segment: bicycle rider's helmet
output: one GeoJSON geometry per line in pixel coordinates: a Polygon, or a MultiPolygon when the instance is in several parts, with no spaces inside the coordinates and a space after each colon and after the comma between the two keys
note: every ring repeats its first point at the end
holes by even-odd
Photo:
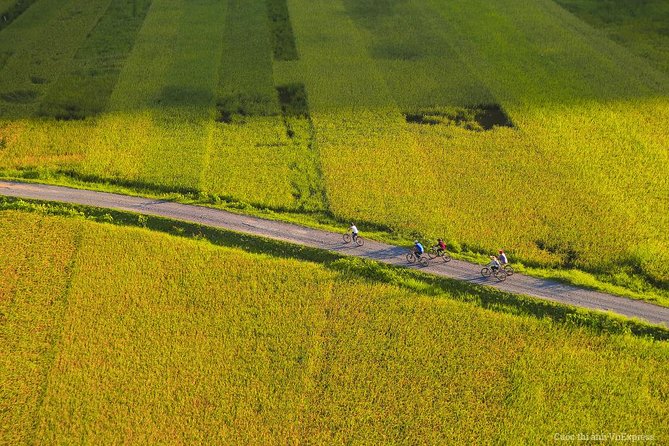
{"type": "Polygon", "coordinates": [[[503,250],[499,250],[499,252],[501,255],[504,251],[503,250]]]}
{"type": "Polygon", "coordinates": [[[418,240],[414,240],[414,244],[417,244],[418,242],[418,240]]]}

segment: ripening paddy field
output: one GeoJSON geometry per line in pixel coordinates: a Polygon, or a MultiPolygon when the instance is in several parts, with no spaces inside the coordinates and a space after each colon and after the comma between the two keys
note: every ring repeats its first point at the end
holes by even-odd
{"type": "Polygon", "coordinates": [[[663,0],[649,0],[635,8],[623,0],[494,0],[69,0],[9,1],[0,2],[7,18],[0,27],[0,176],[104,187],[111,184],[145,192],[184,194],[211,202],[249,205],[261,209],[333,217],[338,221],[370,223],[404,237],[445,238],[454,247],[481,254],[504,248],[514,260],[538,268],[580,269],[637,292],[669,293],[669,86],[669,8],[663,0]]]}
{"type": "Polygon", "coordinates": [[[610,432],[652,436],[659,444],[669,438],[669,344],[626,335],[612,335],[532,317],[499,313],[447,298],[436,298],[310,262],[261,255],[139,228],[113,226],[75,218],[5,210],[0,213],[0,439],[7,444],[131,443],[210,444],[448,444],[553,443],[555,434],[610,432]]]}

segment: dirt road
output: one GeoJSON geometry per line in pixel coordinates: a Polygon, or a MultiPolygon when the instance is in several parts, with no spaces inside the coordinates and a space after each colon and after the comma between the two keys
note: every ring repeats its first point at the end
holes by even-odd
{"type": "MultiPolygon", "coordinates": [[[[399,266],[407,266],[404,248],[368,240],[363,247],[356,247],[351,244],[343,244],[341,233],[333,233],[282,222],[267,220],[204,207],[151,199],[47,185],[0,181],[0,195],[79,204],[159,216],[281,240],[293,243],[332,251],[342,254],[361,257],[399,266]]],[[[622,315],[669,326],[669,309],[644,302],[584,289],[552,281],[516,274],[504,282],[498,282],[493,278],[483,279],[480,274],[481,266],[462,261],[454,260],[446,264],[436,259],[421,271],[483,285],[490,285],[509,292],[523,294],[590,309],[610,311],[622,315]]]]}

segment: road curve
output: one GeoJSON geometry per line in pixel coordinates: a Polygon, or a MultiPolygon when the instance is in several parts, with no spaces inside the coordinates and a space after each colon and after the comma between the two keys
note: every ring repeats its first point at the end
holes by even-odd
{"type": "MultiPolygon", "coordinates": [[[[216,209],[167,201],[56,186],[5,181],[0,181],[0,194],[13,197],[78,204],[158,216],[241,232],[331,251],[341,254],[361,257],[399,266],[406,266],[405,248],[368,240],[363,247],[355,247],[350,244],[343,244],[341,234],[250,216],[236,214],[216,209]]],[[[585,289],[553,281],[516,274],[505,282],[498,282],[493,278],[485,279],[480,276],[481,266],[467,262],[454,260],[446,264],[436,260],[420,270],[427,272],[476,284],[492,286],[508,292],[533,296],[548,300],[590,309],[607,311],[669,327],[669,309],[648,303],[585,289]]]]}

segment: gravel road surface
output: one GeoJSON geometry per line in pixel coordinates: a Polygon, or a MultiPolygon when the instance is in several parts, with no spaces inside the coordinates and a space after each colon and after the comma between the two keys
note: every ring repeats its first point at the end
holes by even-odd
{"type": "MultiPolygon", "coordinates": [[[[361,257],[399,266],[407,266],[405,256],[408,249],[369,240],[361,247],[342,243],[342,233],[334,233],[293,224],[237,214],[205,207],[158,200],[56,186],[5,181],[0,181],[0,194],[14,197],[71,203],[153,215],[246,233],[332,251],[342,254],[361,257]]],[[[455,260],[445,263],[435,258],[427,267],[411,266],[433,274],[457,279],[481,285],[489,285],[509,292],[528,295],[562,303],[597,310],[603,310],[669,327],[669,309],[648,303],[585,289],[553,281],[516,274],[501,283],[493,277],[485,279],[480,274],[481,266],[467,262],[455,260]]],[[[360,234],[364,236],[364,227],[360,234]]]]}

